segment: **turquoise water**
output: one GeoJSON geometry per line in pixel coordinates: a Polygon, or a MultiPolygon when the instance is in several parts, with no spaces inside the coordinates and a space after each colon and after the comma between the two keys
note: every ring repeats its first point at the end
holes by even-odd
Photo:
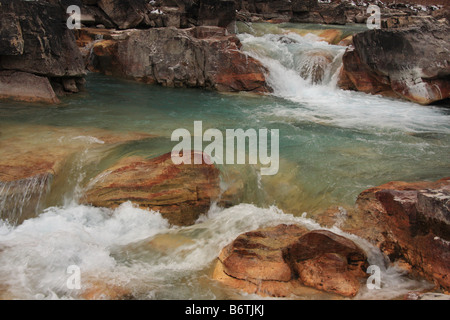
{"type": "Polygon", "coordinates": [[[246,94],[227,94],[191,89],[174,89],[151,86],[119,80],[96,74],[90,74],[87,78],[86,92],[76,96],[65,98],[62,105],[55,107],[38,107],[22,104],[1,102],[1,126],[27,124],[58,126],[91,127],[123,132],[135,131],[153,134],[156,138],[125,145],[116,150],[117,156],[130,155],[156,156],[170,151],[177,144],[169,139],[174,129],[185,128],[194,133],[194,121],[203,121],[203,129],[216,128],[223,132],[227,129],[267,128],[280,130],[280,170],[276,176],[262,176],[264,198],[255,190],[257,177],[249,166],[223,166],[224,172],[249,172],[245,176],[252,187],[245,200],[262,205],[275,205],[294,213],[310,212],[326,208],[333,204],[351,205],[355,200],[357,195],[366,188],[394,180],[435,180],[450,174],[449,150],[450,146],[450,112],[446,108],[426,107],[357,93],[338,90],[320,93],[321,87],[307,89],[316,91],[318,103],[316,107],[309,101],[304,103],[275,96],[258,96],[246,94]]]}
{"type": "MultiPolygon", "coordinates": [[[[121,133],[141,131],[155,136],[141,141],[127,143],[90,155],[95,161],[83,161],[85,154],[71,160],[60,179],[36,217],[16,226],[0,221],[0,296],[26,298],[78,298],[77,293],[65,288],[66,266],[73,264],[80,265],[87,278],[93,277],[112,285],[125,285],[131,288],[134,297],[139,299],[170,298],[181,299],[250,298],[245,294],[225,288],[211,279],[214,260],[222,248],[240,234],[262,226],[294,222],[318,229],[312,217],[333,205],[352,206],[362,190],[394,180],[434,180],[450,175],[450,109],[436,106],[421,106],[407,102],[336,89],[336,75],[345,48],[320,42],[317,38],[271,29],[260,33],[240,34],[244,50],[261,61],[269,71],[267,78],[274,91],[270,95],[228,94],[192,89],[173,89],[130,82],[96,74],[88,74],[85,92],[64,98],[61,106],[46,106],[0,101],[0,152],[9,152],[1,146],[5,139],[22,136],[31,143],[38,136],[44,146],[46,126],[61,128],[99,128],[121,133]],[[250,165],[224,165],[219,167],[225,184],[240,183],[243,187],[234,207],[226,209],[213,207],[194,227],[172,228],[158,213],[143,211],[126,203],[115,211],[78,205],[76,195],[96,175],[119,159],[131,155],[154,157],[171,151],[176,143],[169,140],[174,129],[187,128],[192,134],[194,121],[203,121],[203,129],[278,129],[280,133],[280,170],[276,176],[259,176],[257,168],[250,165]],[[298,70],[310,61],[302,58],[312,50],[332,56],[332,62],[327,68],[322,83],[313,85],[299,75],[298,70]]],[[[390,281],[380,295],[391,297],[424,284],[403,281],[398,273],[388,269],[384,274],[390,281]]],[[[381,259],[376,253],[371,259],[381,259]]],[[[368,246],[361,239],[360,246],[368,246]]]]}

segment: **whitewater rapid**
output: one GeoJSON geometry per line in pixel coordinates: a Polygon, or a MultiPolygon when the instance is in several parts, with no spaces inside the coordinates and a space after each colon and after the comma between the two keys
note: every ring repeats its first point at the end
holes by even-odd
{"type": "MultiPolygon", "coordinates": [[[[176,299],[192,298],[207,299],[224,298],[213,291],[198,290],[203,276],[208,284],[214,287],[210,269],[221,249],[242,233],[263,227],[281,224],[300,224],[312,230],[321,228],[315,221],[305,216],[299,217],[284,213],[276,207],[261,208],[248,204],[241,204],[224,210],[215,206],[194,225],[187,227],[172,227],[156,212],[139,209],[129,203],[125,203],[115,210],[79,205],[64,208],[52,207],[45,210],[40,216],[26,221],[18,226],[11,226],[4,222],[0,223],[0,283],[7,287],[2,297],[24,299],[79,299],[84,286],[89,286],[89,279],[99,279],[109,285],[128,287],[134,298],[143,299],[163,298],[176,299]],[[67,267],[77,265],[81,271],[81,290],[68,289],[67,282],[70,276],[67,267]],[[186,287],[187,282],[191,287],[186,287]]],[[[367,299],[396,297],[411,290],[428,288],[429,284],[408,279],[401,270],[393,266],[386,268],[384,258],[378,250],[358,237],[344,233],[334,226],[331,231],[349,237],[368,253],[370,263],[379,265],[382,269],[382,289],[375,292],[363,288],[356,298],[367,299]]],[[[254,299],[259,297],[236,292],[241,298],[254,299]]]]}

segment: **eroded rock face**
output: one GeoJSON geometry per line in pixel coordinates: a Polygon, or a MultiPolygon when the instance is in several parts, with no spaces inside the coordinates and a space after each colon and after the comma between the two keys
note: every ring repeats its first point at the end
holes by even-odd
{"type": "Polygon", "coordinates": [[[240,289],[250,293],[255,293],[265,296],[288,296],[300,294],[308,287],[334,294],[351,297],[355,296],[359,289],[361,279],[366,277],[365,271],[368,265],[365,253],[351,241],[326,230],[310,231],[303,227],[295,225],[280,225],[249,232],[241,235],[229,245],[223,249],[219,257],[214,274],[214,278],[232,287],[240,289]]]}
{"type": "Polygon", "coordinates": [[[344,56],[344,72],[358,90],[373,93],[384,92],[388,88],[405,99],[425,105],[438,101],[450,98],[450,63],[448,59],[450,52],[450,28],[447,24],[435,22],[424,22],[413,27],[403,28],[371,30],[357,34],[353,38],[355,49],[350,49],[344,56]]]}
{"type": "Polygon", "coordinates": [[[130,30],[114,37],[114,39],[97,42],[93,48],[93,59],[92,70],[139,81],[149,83],[155,83],[171,87],[194,87],[207,88],[229,92],[241,91],[264,92],[268,91],[265,81],[265,75],[266,69],[256,60],[248,56],[239,50],[241,45],[239,39],[233,35],[227,35],[226,29],[217,27],[198,27],[190,29],[158,28],[146,30],[130,30]]]}
{"type": "MultiPolygon", "coordinates": [[[[172,225],[191,225],[198,219],[200,215],[206,213],[210,207],[212,201],[218,197],[220,192],[219,177],[219,171],[212,165],[205,164],[197,165],[176,165],[172,162],[171,153],[152,159],[144,159],[140,157],[125,158],[115,165],[99,175],[88,185],[82,202],[96,206],[114,208],[125,202],[130,201],[142,208],[148,208],[160,212],[172,225]]],[[[202,153],[193,153],[193,156],[202,156],[202,153]]]]}
{"type": "MultiPolygon", "coordinates": [[[[12,1],[0,0],[1,29],[0,36],[0,70],[2,74],[0,85],[4,90],[13,83],[23,80],[22,88],[10,89],[11,95],[0,94],[4,97],[15,98],[21,100],[51,103],[58,102],[52,89],[47,82],[51,83],[71,79],[77,87],[76,91],[81,90],[83,82],[78,80],[85,76],[85,70],[82,57],[76,45],[74,34],[65,25],[65,14],[60,6],[41,1],[12,1]],[[5,71],[11,71],[10,76],[5,71]]],[[[63,86],[61,93],[74,91],[73,89],[65,91],[63,86]]]]}
{"type": "Polygon", "coordinates": [[[450,213],[449,209],[450,199],[450,177],[434,182],[418,182],[414,183],[400,182],[391,182],[362,192],[357,199],[357,211],[353,214],[359,218],[346,221],[341,227],[345,231],[355,234],[375,244],[393,261],[405,261],[411,266],[413,273],[424,276],[446,290],[450,289],[450,283],[448,275],[450,271],[450,213]]]}
{"type": "Polygon", "coordinates": [[[122,0],[99,0],[98,5],[120,29],[126,29],[136,27],[140,25],[144,20],[148,11],[147,1],[143,0],[130,0],[126,1],[122,0]]]}

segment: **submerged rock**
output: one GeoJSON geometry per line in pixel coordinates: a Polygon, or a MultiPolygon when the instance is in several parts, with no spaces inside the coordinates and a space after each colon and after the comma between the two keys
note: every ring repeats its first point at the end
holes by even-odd
{"type": "MultiPolygon", "coordinates": [[[[125,202],[130,201],[142,208],[147,208],[160,212],[172,225],[193,225],[200,215],[207,212],[213,200],[218,198],[220,192],[219,177],[219,170],[212,165],[204,163],[200,165],[190,164],[175,165],[172,161],[170,152],[154,159],[146,159],[139,157],[125,158],[93,179],[88,186],[82,201],[84,203],[100,207],[107,207],[114,208],[125,202]]],[[[200,153],[193,153],[194,156],[204,156],[200,153]]]]}
{"type": "Polygon", "coordinates": [[[446,99],[450,97],[450,65],[448,59],[450,52],[450,27],[446,24],[433,21],[421,23],[412,27],[402,28],[371,30],[357,34],[353,37],[354,49],[348,49],[343,59],[343,75],[349,78],[357,90],[370,93],[379,93],[391,91],[405,99],[425,105],[446,99]]]}
{"type": "MultiPolygon", "coordinates": [[[[0,218],[8,219],[10,223],[18,224],[29,218],[33,217],[38,213],[46,199],[47,194],[52,190],[52,186],[60,179],[64,179],[63,183],[67,184],[66,177],[60,177],[65,165],[71,158],[84,151],[97,149],[134,140],[138,140],[152,137],[148,134],[142,133],[119,133],[95,128],[58,127],[31,125],[10,126],[2,125],[2,135],[0,141],[0,192],[0,218]]],[[[92,161],[99,161],[98,157],[92,161]]]]}
{"type": "Polygon", "coordinates": [[[219,257],[213,277],[227,285],[251,293],[255,293],[265,296],[282,297],[300,295],[305,291],[305,287],[310,287],[333,294],[351,297],[356,295],[360,286],[360,280],[366,277],[365,270],[368,266],[365,253],[350,240],[325,230],[310,231],[303,227],[295,225],[281,225],[274,227],[265,228],[242,234],[229,245],[223,249],[219,257]]]}

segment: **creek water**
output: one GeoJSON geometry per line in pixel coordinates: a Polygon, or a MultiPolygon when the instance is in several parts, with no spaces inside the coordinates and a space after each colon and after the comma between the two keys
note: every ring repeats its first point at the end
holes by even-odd
{"type": "MultiPolygon", "coordinates": [[[[140,132],[152,134],[150,138],[110,147],[102,145],[103,141],[81,134],[74,138],[86,140],[86,148],[72,157],[65,165],[63,178],[53,182],[53,187],[46,182],[25,181],[22,185],[0,183],[0,297],[26,299],[78,299],[80,291],[67,288],[67,266],[78,265],[82,273],[82,285],[94,279],[112,286],[125,286],[135,299],[250,299],[258,297],[224,287],[211,278],[216,258],[221,249],[240,234],[260,227],[285,223],[300,223],[311,229],[321,228],[314,220],[315,215],[333,205],[351,206],[362,190],[394,180],[412,181],[439,179],[450,174],[450,110],[442,106],[422,106],[403,101],[337,89],[336,81],[345,47],[329,44],[319,39],[315,31],[306,32],[303,25],[242,24],[237,27],[244,51],[261,61],[268,70],[267,79],[274,92],[267,95],[229,94],[193,89],[174,89],[146,85],[94,74],[87,75],[86,92],[63,99],[62,106],[52,107],[0,101],[0,152],[7,152],[3,142],[14,137],[25,138],[28,144],[51,144],[53,140],[46,140],[48,128],[93,128],[119,133],[140,132]],[[171,151],[175,144],[169,140],[174,129],[185,128],[193,133],[194,121],[203,121],[203,129],[278,129],[280,133],[280,167],[277,176],[260,176],[254,165],[223,165],[219,167],[224,188],[237,182],[244,186],[239,203],[229,209],[213,205],[192,227],[172,227],[159,213],[142,210],[127,202],[115,210],[81,205],[78,200],[87,184],[104,169],[125,156],[138,155],[151,158],[171,151]],[[32,193],[39,193],[39,204],[33,203],[34,215],[21,223],[13,222],[32,193]],[[11,196],[6,192],[12,188],[23,190],[11,196]]],[[[411,279],[395,266],[386,266],[379,251],[363,240],[346,234],[366,251],[371,262],[382,266],[382,289],[374,291],[362,288],[356,299],[396,298],[409,291],[427,288],[430,284],[421,280],[411,279]]],[[[355,29],[341,28],[342,34],[351,34],[355,29]]],[[[299,298],[324,298],[328,295],[313,295],[299,298]]],[[[344,234],[335,226],[334,232],[344,234]]]]}

